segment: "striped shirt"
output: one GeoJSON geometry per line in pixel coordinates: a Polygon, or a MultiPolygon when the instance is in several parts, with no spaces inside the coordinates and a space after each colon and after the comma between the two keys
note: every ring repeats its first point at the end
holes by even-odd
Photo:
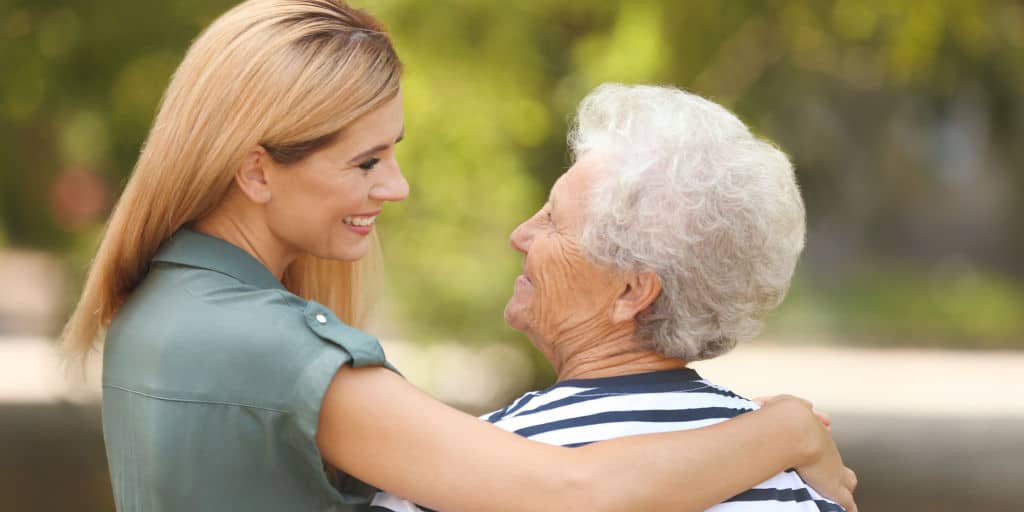
{"type": "MultiPolygon", "coordinates": [[[[533,440],[561,446],[576,447],[599,441],[632,435],[694,429],[718,423],[757,408],[756,404],[724,388],[704,380],[693,369],[682,369],[604,378],[571,380],[560,382],[545,390],[527,393],[505,408],[481,417],[495,425],[533,440]]],[[[806,484],[794,470],[788,470],[709,509],[714,512],[843,512],[843,508],[823,497],[806,484]]],[[[374,510],[400,512],[420,512],[425,510],[408,501],[382,492],[373,501],[374,510]]]]}

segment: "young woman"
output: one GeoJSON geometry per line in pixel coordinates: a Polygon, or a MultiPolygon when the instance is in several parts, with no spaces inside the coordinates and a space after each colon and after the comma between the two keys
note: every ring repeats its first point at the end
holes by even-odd
{"type": "Polygon", "coordinates": [[[442,405],[407,383],[389,366],[377,341],[357,328],[365,306],[362,276],[377,253],[372,221],[387,202],[403,200],[409,192],[393,152],[403,133],[400,63],[382,26],[372,16],[333,0],[249,0],[221,16],[194,43],[172,79],[136,167],[110,219],[79,302],[63,334],[67,351],[83,357],[104,338],[104,435],[118,510],[347,510],[359,508],[371,495],[370,484],[442,510],[701,510],[750,487],[785,468],[796,467],[818,490],[853,509],[851,473],[843,466],[831,439],[805,402],[785,396],[735,420],[701,430],[627,438],[570,450],[531,442],[442,405]]]}

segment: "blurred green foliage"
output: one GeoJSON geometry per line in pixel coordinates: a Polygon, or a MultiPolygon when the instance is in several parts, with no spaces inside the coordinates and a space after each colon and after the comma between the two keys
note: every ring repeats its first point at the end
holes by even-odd
{"type": "Polygon", "coordinates": [[[823,289],[803,280],[797,280],[783,307],[768,318],[768,335],[774,339],[792,338],[827,343],[848,343],[852,339],[863,345],[884,346],[928,346],[1003,349],[1020,348],[1024,324],[1024,292],[1012,279],[965,269],[926,275],[915,269],[894,267],[852,274],[837,286],[823,289]]]}
{"type": "MultiPolygon", "coordinates": [[[[386,21],[404,61],[407,137],[399,152],[413,191],[409,201],[387,208],[381,221],[396,321],[411,338],[497,339],[515,336],[500,320],[521,257],[508,248],[507,233],[542,203],[548,188],[569,163],[563,138],[576,103],[595,85],[608,81],[672,83],[709,97],[734,110],[755,129],[792,154],[808,206],[809,241],[790,300],[768,322],[776,332],[836,337],[848,342],[1024,347],[1024,229],[1024,100],[1024,2],[1006,0],[736,0],[725,2],[650,0],[524,0],[509,2],[474,0],[381,0],[356,2],[386,21]]],[[[100,219],[69,223],[52,191],[58,177],[75,167],[99,175],[116,194],[130,170],[170,75],[193,36],[234,2],[219,0],[144,2],[54,0],[47,2],[0,0],[0,142],[0,241],[64,251],[80,273],[93,248],[100,219]]]]}

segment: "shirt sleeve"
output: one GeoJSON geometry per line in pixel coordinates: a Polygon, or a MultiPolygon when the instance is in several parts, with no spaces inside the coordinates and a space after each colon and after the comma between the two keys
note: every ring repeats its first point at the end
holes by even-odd
{"type": "MultiPolygon", "coordinates": [[[[307,347],[313,347],[308,362],[296,380],[291,401],[294,429],[298,434],[297,444],[307,462],[323,479],[328,479],[323,470],[324,461],[316,443],[320,412],[327,390],[340,368],[347,364],[354,367],[381,366],[397,372],[387,361],[382,348],[377,339],[340,321],[327,307],[310,300],[305,306],[303,316],[307,328],[316,336],[310,338],[307,347]]],[[[342,502],[350,504],[366,504],[378,489],[339,471],[336,479],[331,479],[331,486],[337,491],[342,502]]]]}
{"type": "Polygon", "coordinates": [[[293,431],[297,433],[294,445],[302,453],[305,468],[312,473],[312,477],[333,488],[339,501],[348,504],[365,504],[378,489],[339,471],[333,479],[328,477],[324,469],[324,461],[316,442],[319,416],[325,394],[332,380],[342,365],[351,363],[351,358],[348,353],[335,346],[327,346],[316,359],[309,363],[297,381],[294,390],[292,416],[293,431]]]}
{"type": "Polygon", "coordinates": [[[308,444],[315,447],[319,416],[324,397],[331,382],[342,365],[349,363],[351,359],[346,352],[335,347],[329,347],[321,352],[319,356],[308,364],[297,380],[293,393],[293,404],[292,413],[304,444],[308,444]]]}
{"type": "Polygon", "coordinates": [[[346,324],[336,317],[330,309],[314,301],[308,301],[304,310],[304,315],[307,326],[319,337],[344,349],[350,355],[350,364],[357,368],[367,366],[382,366],[399,373],[387,360],[384,352],[378,339],[360,330],[346,324]]]}
{"type": "Polygon", "coordinates": [[[326,307],[313,301],[308,301],[304,311],[304,318],[307,328],[320,339],[314,339],[316,348],[295,384],[293,400],[295,407],[294,412],[304,440],[315,444],[315,437],[324,396],[332,380],[343,365],[348,364],[354,367],[375,366],[383,366],[397,372],[387,361],[383,351],[377,339],[359,330],[346,325],[342,322],[326,307]]]}

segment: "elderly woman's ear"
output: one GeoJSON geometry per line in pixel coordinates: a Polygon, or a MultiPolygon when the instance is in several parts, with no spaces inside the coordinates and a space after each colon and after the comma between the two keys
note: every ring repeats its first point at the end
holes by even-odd
{"type": "Polygon", "coordinates": [[[617,324],[634,320],[637,315],[649,307],[661,293],[661,281],[655,272],[631,273],[624,281],[624,285],[619,295],[612,306],[612,321],[617,324]]]}

